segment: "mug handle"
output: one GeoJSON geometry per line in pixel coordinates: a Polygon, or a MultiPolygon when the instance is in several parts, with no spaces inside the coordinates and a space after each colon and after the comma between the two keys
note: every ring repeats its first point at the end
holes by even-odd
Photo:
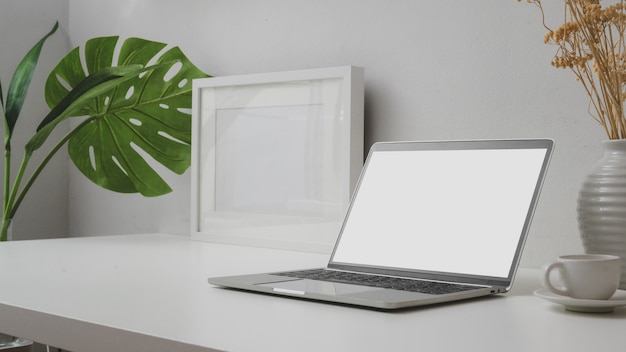
{"type": "Polygon", "coordinates": [[[565,296],[569,296],[569,291],[564,287],[563,289],[555,287],[551,282],[550,277],[551,272],[555,270],[563,277],[564,264],[560,262],[554,262],[549,264],[548,264],[543,267],[543,271],[542,282],[543,286],[553,293],[565,296]]]}

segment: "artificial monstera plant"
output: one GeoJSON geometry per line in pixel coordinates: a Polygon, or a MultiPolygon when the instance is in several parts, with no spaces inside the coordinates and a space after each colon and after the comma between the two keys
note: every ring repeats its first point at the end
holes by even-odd
{"type": "Polygon", "coordinates": [[[33,183],[53,156],[66,144],[70,158],[79,170],[97,185],[116,192],[137,193],[150,197],[167,194],[172,190],[151,165],[150,158],[178,174],[184,173],[190,165],[191,125],[191,95],[192,79],[208,76],[190,62],[178,47],[169,48],[166,44],[135,38],[120,41],[119,37],[102,37],[89,40],[83,46],[74,49],[62,59],[49,75],[45,87],[45,99],[51,110],[42,120],[31,139],[24,146],[22,162],[14,175],[11,170],[11,158],[16,149],[12,144],[13,133],[44,43],[57,29],[58,23],[27,54],[18,66],[13,76],[5,98],[0,85],[0,101],[4,117],[5,155],[3,213],[0,241],[6,241],[9,226],[19,206],[33,183]],[[53,143],[46,143],[58,124],[70,118],[77,119],[65,136],[53,143]],[[36,151],[45,155],[30,174],[26,173],[31,158],[36,151]],[[45,152],[42,147],[52,144],[51,148],[45,152]]]}

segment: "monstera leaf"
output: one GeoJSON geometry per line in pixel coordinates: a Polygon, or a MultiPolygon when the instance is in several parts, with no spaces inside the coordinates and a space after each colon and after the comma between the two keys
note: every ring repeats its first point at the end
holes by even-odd
{"type": "MultiPolygon", "coordinates": [[[[177,47],[167,49],[165,44],[131,37],[119,44],[119,37],[103,37],[89,40],[85,45],[81,56],[81,48],[74,49],[52,70],[46,83],[45,95],[48,105],[53,109],[64,102],[72,90],[84,83],[87,77],[96,76],[112,67],[145,67],[141,71],[116,83],[114,87],[94,97],[88,103],[69,111],[69,116],[87,116],[85,120],[71,136],[68,143],[68,149],[71,160],[82,173],[96,184],[113,191],[127,193],[140,193],[145,196],[160,196],[172,190],[152,167],[156,161],[177,174],[183,174],[190,165],[191,121],[190,113],[192,79],[208,76],[193,65],[177,47]]],[[[55,121],[45,118],[39,128],[44,130],[55,121]]]]}

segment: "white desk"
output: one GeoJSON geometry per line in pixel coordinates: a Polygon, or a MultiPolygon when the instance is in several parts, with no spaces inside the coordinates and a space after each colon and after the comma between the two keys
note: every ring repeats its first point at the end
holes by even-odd
{"type": "Polygon", "coordinates": [[[327,258],[321,255],[193,242],[185,237],[150,234],[140,235],[9,242],[0,244],[0,331],[76,352],[89,351],[163,351],[172,352],[225,350],[238,351],[479,351],[502,348],[508,351],[556,351],[623,350],[626,344],[623,335],[626,330],[626,308],[607,314],[587,314],[567,312],[561,307],[532,296],[532,291],[539,286],[537,270],[520,270],[513,292],[505,295],[394,313],[389,313],[219,289],[206,284],[206,278],[211,276],[325,265],[327,258]]]}

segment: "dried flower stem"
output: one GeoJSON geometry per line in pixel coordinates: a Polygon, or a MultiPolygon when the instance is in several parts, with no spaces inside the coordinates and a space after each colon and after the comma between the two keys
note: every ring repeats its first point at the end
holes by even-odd
{"type": "Polygon", "coordinates": [[[626,98],[626,39],[624,35],[626,27],[625,0],[620,0],[615,4],[605,8],[600,5],[600,0],[564,0],[564,23],[554,31],[545,24],[545,15],[541,0],[526,0],[537,5],[541,11],[544,26],[548,31],[544,41],[558,46],[557,52],[551,64],[558,68],[568,68],[574,73],[577,79],[583,86],[590,98],[589,112],[602,126],[610,139],[626,139],[626,119],[624,115],[624,102],[626,98]]]}

